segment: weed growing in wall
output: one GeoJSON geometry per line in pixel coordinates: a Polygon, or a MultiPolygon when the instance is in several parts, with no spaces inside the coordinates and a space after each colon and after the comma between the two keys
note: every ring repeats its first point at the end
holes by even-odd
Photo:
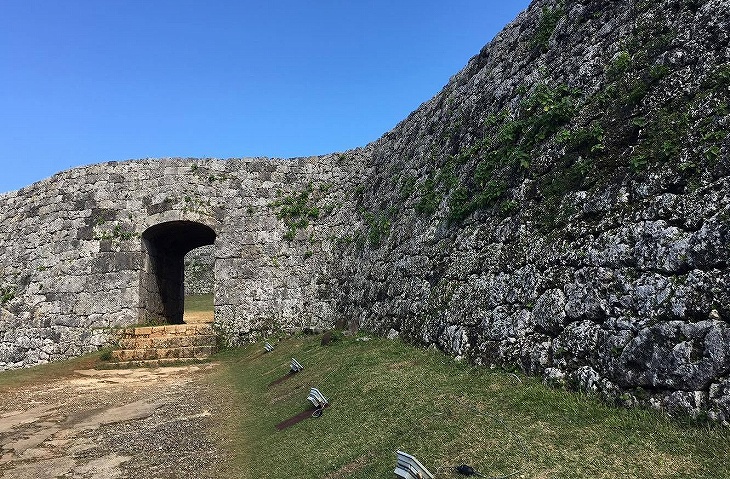
{"type": "Polygon", "coordinates": [[[400,199],[404,201],[410,198],[416,190],[416,178],[406,175],[401,178],[400,193],[400,199]]]}
{"type": "Polygon", "coordinates": [[[601,125],[595,122],[588,126],[561,130],[556,136],[556,143],[565,147],[565,154],[576,153],[583,157],[590,156],[605,150],[604,141],[606,137],[605,131],[601,125]]]}
{"type": "Polygon", "coordinates": [[[2,286],[0,289],[0,305],[3,305],[15,298],[15,288],[11,286],[2,286]]]}
{"type": "Polygon", "coordinates": [[[283,220],[287,228],[283,238],[291,242],[295,237],[298,230],[304,229],[309,225],[311,220],[319,218],[320,214],[320,209],[315,203],[313,196],[313,187],[310,183],[305,189],[297,193],[281,197],[270,204],[271,207],[276,209],[276,214],[277,218],[283,220]]]}
{"type": "Polygon", "coordinates": [[[437,184],[434,177],[430,177],[426,178],[419,191],[420,195],[420,199],[415,206],[416,212],[426,215],[432,215],[437,210],[441,200],[441,197],[437,191],[437,184]]]}
{"type": "Polygon", "coordinates": [[[517,111],[512,116],[505,112],[492,116],[485,121],[488,131],[483,140],[451,159],[447,164],[466,165],[472,157],[476,159],[472,170],[461,175],[458,181],[452,170],[448,176],[449,182],[443,182],[445,192],[449,197],[447,204],[449,209],[448,218],[453,222],[461,221],[477,210],[496,207],[499,215],[509,215],[517,206],[515,201],[507,195],[509,189],[530,174],[531,158],[537,148],[560,133],[559,141],[568,142],[576,148],[592,147],[597,145],[601,136],[600,130],[572,133],[563,127],[574,118],[581,96],[581,91],[562,84],[554,86],[539,84],[521,102],[517,111]]]}
{"type": "Polygon", "coordinates": [[[725,63],[727,64],[720,65],[715,71],[708,75],[702,86],[708,89],[719,89],[726,88],[730,87],[730,63],[725,63]]]}
{"type": "Polygon", "coordinates": [[[224,173],[217,172],[208,168],[202,167],[199,164],[193,163],[190,168],[190,172],[195,174],[197,176],[202,180],[207,182],[208,184],[212,184],[230,179],[230,176],[224,173]]]}
{"type": "Polygon", "coordinates": [[[366,211],[364,218],[367,229],[367,240],[370,247],[375,248],[379,247],[385,239],[390,234],[391,222],[385,214],[374,214],[366,211]]]}
{"type": "Polygon", "coordinates": [[[645,133],[630,156],[630,165],[635,170],[645,169],[649,164],[664,163],[677,158],[681,148],[681,139],[686,136],[689,123],[689,119],[686,111],[677,110],[671,105],[661,109],[648,118],[641,118],[639,125],[645,133]]]}
{"type": "Polygon", "coordinates": [[[117,222],[110,227],[109,223],[101,222],[96,225],[94,229],[94,239],[99,240],[125,241],[132,239],[139,238],[140,234],[134,231],[133,228],[129,228],[117,222]]]}
{"type": "Polygon", "coordinates": [[[213,216],[212,206],[210,198],[203,198],[196,195],[185,195],[182,199],[183,205],[182,209],[183,213],[188,212],[192,212],[207,216],[213,216]]]}

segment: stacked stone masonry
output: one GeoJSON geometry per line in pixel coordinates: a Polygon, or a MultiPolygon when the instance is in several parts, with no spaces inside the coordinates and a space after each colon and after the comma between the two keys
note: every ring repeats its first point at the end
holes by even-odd
{"type": "Polygon", "coordinates": [[[213,293],[214,277],[214,266],[215,262],[214,249],[212,245],[198,247],[185,255],[184,268],[185,268],[184,279],[185,280],[184,287],[186,295],[204,295],[213,293]]]}
{"type": "Polygon", "coordinates": [[[210,324],[184,324],[176,325],[148,326],[127,328],[120,330],[118,344],[119,348],[111,352],[111,359],[118,364],[156,364],[189,360],[205,359],[215,352],[217,343],[217,337],[214,330],[210,324]]]}
{"type": "Polygon", "coordinates": [[[219,331],[233,345],[275,330],[308,326],[325,327],[333,317],[330,289],[334,281],[326,265],[333,263],[330,236],[338,236],[346,226],[347,217],[341,211],[346,189],[360,182],[357,165],[359,150],[347,154],[296,160],[148,160],[102,164],[71,170],[2,197],[0,244],[0,288],[7,291],[0,314],[0,365],[4,370],[78,355],[104,346],[114,334],[114,328],[140,323],[151,323],[148,310],[159,316],[165,312],[154,307],[155,282],[170,282],[147,271],[144,232],[158,225],[180,225],[181,229],[172,233],[181,242],[204,226],[215,232],[215,315],[219,331]],[[298,230],[291,241],[283,239],[288,229],[273,203],[309,191],[323,207],[319,222],[298,230]]]}
{"type": "MultiPolygon", "coordinates": [[[[517,366],[550,382],[595,392],[627,405],[644,405],[730,422],[730,142],[730,3],[726,0],[535,1],[459,72],[439,93],[375,143],[350,152],[296,160],[150,160],[98,165],[63,172],[50,179],[0,197],[0,286],[2,295],[0,367],[13,368],[81,354],[105,344],[113,327],[132,324],[151,311],[162,318],[175,315],[153,303],[174,294],[169,278],[157,273],[164,261],[153,254],[185,229],[144,237],[149,227],[170,222],[183,228],[196,223],[213,231],[215,327],[229,345],[239,344],[275,331],[340,326],[395,335],[481,365],[517,366]]],[[[210,242],[204,231],[195,228],[195,242],[172,245],[179,250],[210,242]]]]}

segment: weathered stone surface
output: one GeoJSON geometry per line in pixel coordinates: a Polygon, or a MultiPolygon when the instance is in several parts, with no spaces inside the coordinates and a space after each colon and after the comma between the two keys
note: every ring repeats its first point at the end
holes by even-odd
{"type": "Polygon", "coordinates": [[[198,248],[191,251],[185,256],[185,279],[184,286],[186,295],[196,295],[209,294],[213,293],[214,278],[215,252],[213,246],[209,245],[198,248]]]}
{"type": "Polygon", "coordinates": [[[562,331],[567,316],[566,311],[566,297],[562,290],[556,289],[545,291],[538,299],[534,307],[533,312],[536,330],[555,335],[562,331]]]}

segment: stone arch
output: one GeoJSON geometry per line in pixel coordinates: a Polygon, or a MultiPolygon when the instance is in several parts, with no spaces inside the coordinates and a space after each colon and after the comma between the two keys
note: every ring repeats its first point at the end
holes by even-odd
{"type": "Polygon", "coordinates": [[[152,225],[142,233],[142,249],[143,255],[140,277],[140,290],[139,321],[145,324],[179,324],[183,322],[184,302],[184,257],[186,253],[201,246],[215,244],[216,234],[211,227],[195,221],[175,220],[152,225]]]}

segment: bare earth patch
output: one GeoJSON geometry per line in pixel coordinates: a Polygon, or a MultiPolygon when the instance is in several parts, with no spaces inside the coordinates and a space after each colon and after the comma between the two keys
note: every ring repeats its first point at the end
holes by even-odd
{"type": "Polygon", "coordinates": [[[187,324],[208,323],[212,323],[214,320],[214,313],[211,311],[187,311],[184,313],[184,317],[183,321],[187,324]]]}
{"type": "Polygon", "coordinates": [[[91,478],[211,478],[228,476],[229,461],[221,446],[225,440],[219,433],[227,415],[228,398],[212,387],[206,377],[216,371],[216,363],[188,366],[147,369],[97,370],[78,370],[73,377],[0,393],[0,476],[21,479],[54,478],[72,479],[91,478]]]}

